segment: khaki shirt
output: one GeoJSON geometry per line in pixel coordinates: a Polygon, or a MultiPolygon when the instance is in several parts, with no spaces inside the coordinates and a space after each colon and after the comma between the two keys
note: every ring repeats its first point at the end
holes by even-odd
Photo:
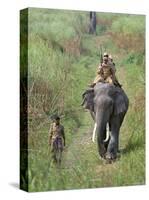
{"type": "Polygon", "coordinates": [[[97,74],[101,75],[104,79],[105,79],[110,76],[113,76],[114,72],[110,64],[108,62],[107,64],[103,63],[102,66],[99,66],[97,72],[97,74]]]}
{"type": "Polygon", "coordinates": [[[53,140],[54,141],[57,137],[61,137],[63,139],[64,143],[65,146],[65,137],[64,128],[61,124],[57,125],[54,123],[53,123],[50,128],[49,133],[49,144],[51,144],[53,140]]]}
{"type": "Polygon", "coordinates": [[[61,124],[57,125],[54,123],[53,123],[50,128],[49,132],[49,136],[52,138],[61,137],[63,137],[64,133],[64,128],[61,124]]]}

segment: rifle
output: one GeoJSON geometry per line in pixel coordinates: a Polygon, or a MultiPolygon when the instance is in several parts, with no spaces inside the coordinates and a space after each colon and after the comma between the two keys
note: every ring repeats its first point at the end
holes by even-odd
{"type": "Polygon", "coordinates": [[[100,62],[102,66],[103,61],[102,48],[102,46],[100,46],[100,62]]]}

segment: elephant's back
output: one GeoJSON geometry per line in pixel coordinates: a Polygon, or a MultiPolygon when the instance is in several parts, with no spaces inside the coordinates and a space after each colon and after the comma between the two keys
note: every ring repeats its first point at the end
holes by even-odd
{"type": "Polygon", "coordinates": [[[101,82],[97,83],[95,87],[94,86],[94,91],[96,95],[98,93],[103,94],[101,93],[106,94],[111,94],[115,92],[115,88],[116,88],[114,85],[106,83],[99,83],[101,82]]]}

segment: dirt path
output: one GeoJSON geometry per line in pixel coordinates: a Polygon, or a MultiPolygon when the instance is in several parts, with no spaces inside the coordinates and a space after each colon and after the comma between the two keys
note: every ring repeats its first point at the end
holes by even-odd
{"type": "Polygon", "coordinates": [[[68,168],[73,166],[73,167],[79,162],[83,159],[84,153],[85,155],[88,148],[88,147],[92,147],[94,149],[96,148],[96,144],[92,142],[91,137],[92,137],[92,133],[94,124],[91,118],[89,113],[85,112],[84,115],[83,123],[82,124],[78,129],[76,132],[76,135],[73,136],[72,143],[64,150],[63,159],[64,157],[63,163],[64,167],[68,168]]]}
{"type": "MultiPolygon", "coordinates": [[[[94,144],[91,139],[94,126],[94,121],[93,123],[91,116],[90,118],[90,114],[85,112],[84,115],[83,123],[76,133],[72,141],[73,141],[65,150],[63,156],[62,169],[69,174],[70,173],[72,177],[73,181],[77,179],[79,182],[80,180],[80,185],[85,185],[85,182],[88,181],[89,187],[94,187],[98,186],[103,185],[102,181],[103,177],[106,173],[109,173],[117,168],[118,164],[119,163],[114,163],[111,165],[107,165],[105,161],[99,159],[99,156],[97,148],[97,140],[94,144]]],[[[106,181],[104,181],[105,183],[104,184],[108,185],[106,181]]],[[[109,184],[109,179],[108,182],[109,184]]]]}

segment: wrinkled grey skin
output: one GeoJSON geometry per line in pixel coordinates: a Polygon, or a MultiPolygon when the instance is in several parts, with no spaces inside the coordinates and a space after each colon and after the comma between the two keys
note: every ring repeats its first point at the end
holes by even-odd
{"type": "Polygon", "coordinates": [[[111,160],[112,160],[116,159],[118,150],[119,142],[119,132],[125,115],[128,109],[129,102],[127,97],[124,91],[120,88],[110,84],[104,83],[97,83],[94,89],[90,89],[85,92],[82,96],[83,96],[83,102],[82,104],[84,108],[89,109],[90,113],[94,120],[97,124],[97,130],[96,128],[98,147],[99,155],[104,158],[111,160]],[[106,137],[106,124],[109,123],[110,130],[111,132],[109,140],[105,143],[104,140],[106,137]]]}

